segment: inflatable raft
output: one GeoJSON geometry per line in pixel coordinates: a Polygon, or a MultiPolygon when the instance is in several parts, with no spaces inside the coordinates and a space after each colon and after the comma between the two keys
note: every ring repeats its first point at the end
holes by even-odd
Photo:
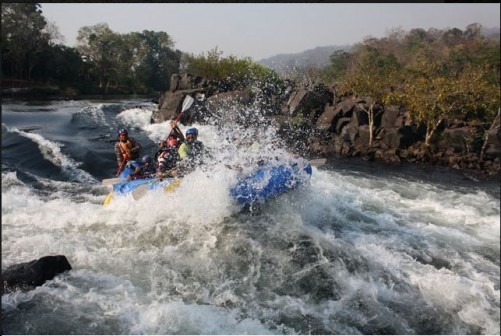
{"type": "Polygon", "coordinates": [[[270,199],[274,198],[288,191],[296,188],[308,181],[312,173],[311,165],[308,163],[302,167],[297,164],[287,165],[281,165],[260,169],[242,179],[233,187],[229,191],[231,196],[240,204],[245,204],[263,203],[270,199]]]}
{"type": "MultiPolygon", "coordinates": [[[[262,166],[254,172],[239,179],[238,183],[229,189],[229,193],[234,200],[239,204],[244,205],[251,205],[255,203],[263,203],[284,193],[297,188],[307,182],[311,176],[312,172],[312,166],[308,163],[302,165],[295,163],[293,164],[283,164],[271,166],[262,166]]],[[[154,190],[162,188],[166,192],[173,190],[181,183],[181,179],[171,178],[160,180],[153,178],[136,179],[136,180],[120,182],[113,185],[113,189],[106,198],[103,204],[108,205],[115,196],[126,196],[141,186],[150,190],[154,190]]],[[[132,169],[128,168],[121,173],[119,177],[125,178],[131,173],[132,169]]]]}
{"type": "MultiPolygon", "coordinates": [[[[180,183],[180,179],[172,178],[168,178],[159,180],[154,177],[149,178],[137,179],[134,180],[119,182],[113,185],[113,189],[111,191],[104,200],[103,205],[109,204],[114,197],[121,196],[127,196],[134,190],[141,186],[145,187],[149,190],[154,190],[162,188],[167,192],[173,189],[173,187],[177,187],[180,183]]],[[[122,171],[122,173],[117,177],[122,178],[126,178],[134,170],[131,168],[127,168],[122,171]]]]}

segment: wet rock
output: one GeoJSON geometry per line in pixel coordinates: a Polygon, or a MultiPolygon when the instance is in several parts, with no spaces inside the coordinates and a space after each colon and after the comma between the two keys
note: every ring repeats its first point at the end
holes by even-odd
{"type": "Polygon", "coordinates": [[[13,265],[2,271],[3,293],[19,290],[27,290],[45,283],[45,281],[53,279],[58,274],[73,269],[64,255],[56,255],[54,256],[45,256],[39,259],[24,263],[13,265]]]}

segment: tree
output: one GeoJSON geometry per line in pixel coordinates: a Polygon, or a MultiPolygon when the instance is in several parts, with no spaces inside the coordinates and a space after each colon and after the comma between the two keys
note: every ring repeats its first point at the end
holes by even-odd
{"type": "Polygon", "coordinates": [[[141,33],[136,35],[140,43],[137,56],[135,60],[138,67],[135,70],[146,86],[155,90],[161,91],[167,88],[171,74],[179,71],[180,55],[173,50],[174,42],[168,34],[164,32],[157,32],[145,30],[141,33]]]}
{"type": "Polygon", "coordinates": [[[92,62],[99,80],[98,86],[101,88],[108,88],[110,81],[115,76],[118,74],[116,67],[114,67],[117,56],[116,50],[117,38],[116,34],[104,23],[103,23],[92,26],[85,26],[79,29],[77,39],[77,49],[88,61],[92,62]]]}
{"type": "Polygon", "coordinates": [[[339,79],[342,75],[346,68],[347,68],[351,58],[352,54],[346,51],[342,50],[336,50],[330,57],[330,65],[326,67],[324,76],[329,79],[334,81],[339,79]]]}
{"type": "Polygon", "coordinates": [[[190,54],[184,54],[183,61],[187,71],[193,75],[202,77],[209,80],[220,81],[224,81],[234,89],[242,88],[259,83],[263,85],[267,84],[275,84],[279,82],[278,75],[273,71],[253,62],[251,58],[244,58],[240,59],[231,55],[227,57],[221,57],[223,53],[216,48],[210,50],[207,54],[203,53],[197,56],[190,54]]]}
{"type": "Polygon", "coordinates": [[[410,111],[414,122],[426,125],[425,145],[430,146],[433,135],[444,120],[465,117],[469,114],[474,114],[477,118],[480,113],[496,113],[495,105],[499,106],[499,90],[496,94],[495,87],[485,80],[490,71],[483,66],[468,65],[459,69],[455,67],[455,72],[450,71],[445,65],[423,58],[414,68],[409,71],[403,91],[397,94],[400,100],[410,111]]]}
{"type": "Polygon", "coordinates": [[[67,85],[71,82],[72,86],[83,79],[81,72],[83,66],[81,57],[77,50],[73,48],[60,44],[58,45],[50,45],[45,48],[41,54],[34,68],[33,77],[42,79],[46,82],[61,83],[67,85]]]}
{"type": "Polygon", "coordinates": [[[2,22],[2,69],[4,73],[15,78],[31,80],[31,73],[39,55],[48,44],[51,37],[49,33],[44,30],[47,24],[38,3],[3,3],[1,16],[2,22]]]}
{"type": "Polygon", "coordinates": [[[381,55],[377,49],[365,45],[361,45],[355,55],[351,60],[340,84],[340,88],[341,92],[359,96],[367,96],[371,98],[366,104],[358,104],[358,107],[364,111],[368,116],[369,128],[369,147],[373,142],[374,125],[376,114],[375,105],[388,102],[399,81],[398,76],[400,67],[393,54],[387,55],[381,55]]]}

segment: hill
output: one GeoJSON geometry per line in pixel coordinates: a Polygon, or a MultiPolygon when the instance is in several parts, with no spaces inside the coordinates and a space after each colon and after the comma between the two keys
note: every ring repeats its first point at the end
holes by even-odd
{"type": "Polygon", "coordinates": [[[344,46],[321,46],[298,53],[288,54],[280,54],[260,60],[257,63],[262,65],[275,71],[280,75],[284,75],[295,69],[313,67],[322,68],[330,64],[330,57],[336,50],[344,50],[349,51],[353,47],[349,44],[344,46]]]}
{"type": "MultiPolygon", "coordinates": [[[[342,46],[321,46],[313,49],[309,49],[299,53],[280,54],[267,58],[259,60],[257,63],[276,71],[279,75],[284,76],[290,73],[296,69],[315,67],[318,68],[322,68],[330,64],[330,57],[335,51],[340,50],[350,51],[353,45],[344,45],[342,46]]],[[[500,27],[488,28],[482,27],[482,34],[487,38],[499,38],[500,34],[500,27]]]]}

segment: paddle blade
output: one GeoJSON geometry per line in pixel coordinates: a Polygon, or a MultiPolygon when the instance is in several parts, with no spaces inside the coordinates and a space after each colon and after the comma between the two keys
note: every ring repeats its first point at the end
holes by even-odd
{"type": "Polygon", "coordinates": [[[309,162],[311,165],[316,167],[324,165],[326,162],[326,158],[322,158],[318,159],[310,160],[309,162]]]}
{"type": "Polygon", "coordinates": [[[113,193],[114,192],[110,192],[105,199],[103,203],[103,206],[108,205],[111,201],[113,193]]]}
{"type": "Polygon", "coordinates": [[[150,185],[151,184],[142,184],[144,185],[139,185],[137,188],[132,191],[132,195],[134,199],[135,200],[137,201],[138,200],[145,196],[149,189],[150,185]]]}
{"type": "Polygon", "coordinates": [[[174,181],[164,188],[164,192],[167,193],[171,192],[175,190],[180,186],[182,179],[175,179],[174,181]]]}
{"type": "Polygon", "coordinates": [[[187,95],[184,100],[182,106],[182,108],[181,113],[187,110],[193,104],[194,100],[191,96],[187,95]]]}
{"type": "Polygon", "coordinates": [[[101,185],[114,185],[114,184],[122,182],[127,181],[127,178],[111,178],[107,179],[103,179],[101,185]]]}
{"type": "Polygon", "coordinates": [[[141,199],[148,191],[153,183],[160,181],[160,178],[158,177],[152,180],[149,180],[138,185],[136,189],[135,189],[131,192],[134,199],[137,200],[141,199]]]}

